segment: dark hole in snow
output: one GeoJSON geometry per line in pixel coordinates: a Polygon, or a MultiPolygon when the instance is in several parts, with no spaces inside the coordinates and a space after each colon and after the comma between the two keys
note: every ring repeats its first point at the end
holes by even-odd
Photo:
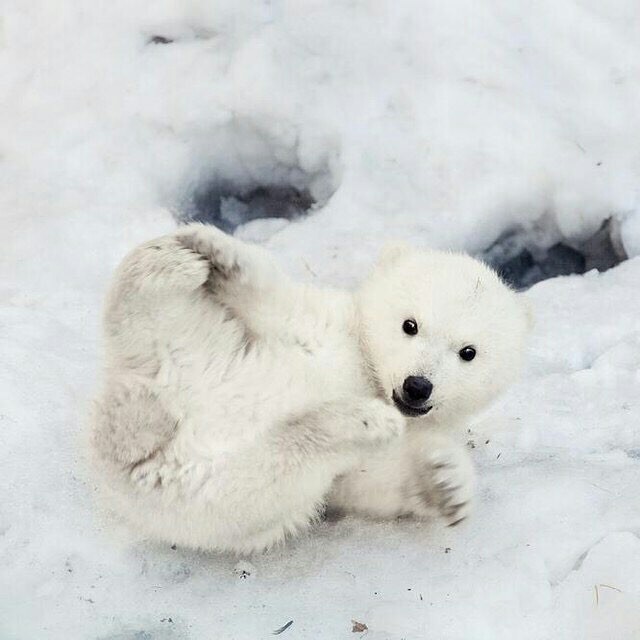
{"type": "Polygon", "coordinates": [[[286,185],[261,185],[239,190],[225,185],[215,184],[196,191],[187,210],[186,220],[213,224],[227,232],[232,232],[239,226],[252,220],[268,218],[280,218],[291,220],[301,217],[308,213],[316,203],[309,190],[286,185]]]}
{"type": "Polygon", "coordinates": [[[259,122],[232,115],[229,120],[214,127],[200,131],[189,143],[192,148],[193,162],[187,173],[188,181],[174,196],[172,205],[179,222],[197,221],[214,225],[230,233],[243,224],[259,221],[248,234],[253,238],[273,233],[285,226],[286,222],[308,215],[326,204],[338,188],[339,180],[336,170],[338,166],[339,150],[331,135],[318,131],[306,134],[286,122],[270,122],[268,131],[259,122]]]}
{"type": "Polygon", "coordinates": [[[565,239],[546,246],[537,241],[534,235],[521,228],[509,231],[500,236],[491,246],[481,253],[481,258],[496,269],[505,281],[518,289],[525,289],[542,280],[562,275],[581,274],[594,269],[605,271],[628,258],[620,238],[619,224],[616,219],[611,217],[604,221],[598,231],[585,240],[574,242],[565,239]]]}

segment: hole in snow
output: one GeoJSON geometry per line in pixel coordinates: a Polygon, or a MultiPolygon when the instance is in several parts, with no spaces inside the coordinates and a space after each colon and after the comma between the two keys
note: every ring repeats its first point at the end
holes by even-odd
{"type": "Polygon", "coordinates": [[[504,233],[487,249],[481,254],[481,258],[496,269],[505,281],[519,289],[525,289],[542,280],[562,275],[581,274],[594,269],[605,271],[628,258],[621,240],[619,224],[615,218],[611,217],[604,221],[596,233],[582,241],[558,240],[559,234],[545,226],[532,230],[526,230],[520,227],[504,233]]]}
{"type": "Polygon", "coordinates": [[[228,184],[222,185],[214,183],[205,187],[193,195],[188,220],[199,221],[213,224],[227,232],[232,232],[239,226],[257,219],[279,219],[292,220],[307,214],[317,203],[307,188],[299,189],[290,185],[271,184],[246,186],[228,184]]]}
{"type": "MultiPolygon", "coordinates": [[[[297,132],[283,127],[274,134],[267,134],[247,124],[233,121],[231,125],[219,131],[204,143],[206,147],[200,154],[198,177],[183,202],[179,216],[182,222],[198,221],[211,224],[232,233],[237,227],[259,219],[278,220],[282,224],[306,215],[326,203],[338,186],[333,168],[337,157],[334,146],[321,137],[303,141],[297,132]]],[[[279,226],[277,222],[270,227],[279,226]]]]}

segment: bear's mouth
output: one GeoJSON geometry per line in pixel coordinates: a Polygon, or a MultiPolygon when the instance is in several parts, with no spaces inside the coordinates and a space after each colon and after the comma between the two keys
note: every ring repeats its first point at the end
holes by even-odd
{"type": "Polygon", "coordinates": [[[394,390],[392,394],[392,398],[396,406],[402,414],[408,417],[421,417],[427,415],[432,408],[431,405],[419,407],[412,406],[406,403],[394,390]]]}

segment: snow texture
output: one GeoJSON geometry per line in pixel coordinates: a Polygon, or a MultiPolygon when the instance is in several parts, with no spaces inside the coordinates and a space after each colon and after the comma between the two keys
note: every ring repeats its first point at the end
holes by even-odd
{"type": "Polygon", "coordinates": [[[218,640],[266,638],[292,620],[281,638],[354,638],[352,619],[367,625],[369,640],[631,639],[640,637],[640,261],[640,57],[640,9],[636,0],[542,0],[534,5],[523,0],[325,2],[133,0],[91,3],[5,0],[0,17],[0,437],[0,639],[218,640]],[[589,238],[611,214],[620,222],[622,242],[631,259],[607,272],[546,280],[528,291],[537,317],[526,374],[502,401],[470,426],[469,441],[480,472],[480,494],[473,519],[455,529],[410,521],[379,523],[350,519],[326,523],[281,550],[245,561],[135,543],[98,516],[85,467],[83,439],[100,356],[100,306],[110,274],[127,249],[190,216],[199,194],[208,193],[232,217],[261,189],[309,194],[313,210],[298,219],[252,220],[235,233],[265,243],[298,278],[348,287],[362,277],[382,243],[393,236],[421,245],[481,251],[510,228],[547,229],[549,247],[562,238],[589,238]]]}

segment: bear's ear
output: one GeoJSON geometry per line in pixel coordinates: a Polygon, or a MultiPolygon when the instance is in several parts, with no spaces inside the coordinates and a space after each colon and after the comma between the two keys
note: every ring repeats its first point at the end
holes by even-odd
{"type": "Polygon", "coordinates": [[[411,248],[406,242],[400,241],[393,241],[386,244],[382,250],[378,262],[378,266],[389,266],[395,264],[400,257],[408,253],[411,248]]]}

